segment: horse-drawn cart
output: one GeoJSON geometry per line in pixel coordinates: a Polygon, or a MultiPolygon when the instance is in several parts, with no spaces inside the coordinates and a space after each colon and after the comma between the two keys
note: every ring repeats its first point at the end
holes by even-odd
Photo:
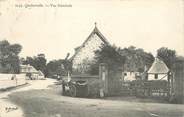
{"type": "Polygon", "coordinates": [[[99,76],[95,76],[79,75],[74,75],[76,76],[71,76],[71,78],[63,78],[62,83],[62,91],[63,95],[69,95],[73,97],[86,97],[95,92],[96,94],[94,95],[98,95],[99,88],[100,84],[99,76]]]}

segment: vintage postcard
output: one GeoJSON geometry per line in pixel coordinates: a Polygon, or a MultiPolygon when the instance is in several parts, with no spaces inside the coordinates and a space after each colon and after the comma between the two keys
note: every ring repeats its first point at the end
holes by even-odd
{"type": "Polygon", "coordinates": [[[0,0],[0,117],[184,117],[184,0],[0,0]]]}

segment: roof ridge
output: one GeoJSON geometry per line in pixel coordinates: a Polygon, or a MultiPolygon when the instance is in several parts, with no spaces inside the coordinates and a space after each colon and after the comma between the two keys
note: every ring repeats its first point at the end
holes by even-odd
{"type": "Polygon", "coordinates": [[[165,73],[169,72],[169,69],[163,60],[156,58],[155,59],[151,67],[149,68],[148,73],[159,73],[157,74],[161,73],[165,73]]]}
{"type": "Polygon", "coordinates": [[[99,30],[96,25],[96,24],[95,22],[95,26],[93,30],[86,39],[81,45],[82,46],[78,46],[76,50],[77,50],[74,55],[69,59],[72,60],[75,56],[81,49],[90,38],[93,34],[97,34],[102,41],[108,45],[110,45],[110,44],[105,37],[104,35],[103,37],[103,35],[99,30]]]}

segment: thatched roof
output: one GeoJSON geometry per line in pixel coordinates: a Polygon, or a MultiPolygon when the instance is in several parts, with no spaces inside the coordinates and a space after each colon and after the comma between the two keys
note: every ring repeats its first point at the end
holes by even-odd
{"type": "Polygon", "coordinates": [[[161,60],[157,58],[155,58],[155,60],[149,70],[148,69],[148,74],[165,74],[169,72],[169,70],[165,63],[161,60]]]}
{"type": "Polygon", "coordinates": [[[20,65],[21,69],[23,70],[24,68],[24,71],[22,71],[20,72],[27,73],[38,73],[38,71],[32,66],[28,64],[29,65],[20,65]]]}

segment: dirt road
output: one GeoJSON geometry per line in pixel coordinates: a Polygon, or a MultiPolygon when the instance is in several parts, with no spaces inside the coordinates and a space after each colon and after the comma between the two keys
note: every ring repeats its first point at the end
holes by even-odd
{"type": "Polygon", "coordinates": [[[53,89],[43,90],[34,90],[21,92],[12,94],[9,98],[25,109],[24,110],[25,117],[184,117],[184,105],[178,104],[167,104],[161,103],[143,102],[138,100],[134,100],[130,99],[126,100],[128,98],[122,97],[118,97],[121,98],[125,98],[124,100],[117,100],[117,97],[113,97],[106,99],[99,99],[79,98],[75,98],[67,96],[62,96],[61,93],[61,86],[56,87],[58,88],[54,87],[53,89]]]}
{"type": "Polygon", "coordinates": [[[61,95],[61,87],[59,86],[52,89],[47,89],[49,84],[50,85],[54,84],[55,80],[48,79],[44,81],[30,81],[31,86],[29,86],[12,91],[6,93],[0,94],[0,104],[4,103],[2,108],[4,108],[8,105],[13,106],[6,98],[8,98],[8,94],[11,94],[10,99],[14,102],[19,105],[24,109],[24,114],[20,107],[18,110],[7,113],[4,112],[4,115],[1,115],[1,117],[23,117],[23,115],[26,117],[184,117],[184,105],[156,103],[149,103],[139,102],[134,100],[130,101],[124,100],[125,101],[116,100],[116,98],[104,99],[95,99],[79,98],[75,98],[61,95]],[[32,90],[36,88],[38,90],[32,90]]]}
{"type": "Polygon", "coordinates": [[[9,91],[0,93],[0,117],[23,117],[23,112],[21,108],[16,105],[12,103],[8,100],[8,95],[13,93],[15,92],[26,91],[36,89],[47,89],[48,87],[48,85],[50,85],[54,83],[56,81],[52,79],[48,79],[46,80],[31,80],[33,81],[29,80],[28,83],[30,83],[26,86],[22,87],[9,91]],[[8,110],[10,111],[8,112],[7,113],[8,109],[6,111],[6,108],[12,108],[8,110]],[[17,109],[15,108],[18,107],[17,109]]]}

